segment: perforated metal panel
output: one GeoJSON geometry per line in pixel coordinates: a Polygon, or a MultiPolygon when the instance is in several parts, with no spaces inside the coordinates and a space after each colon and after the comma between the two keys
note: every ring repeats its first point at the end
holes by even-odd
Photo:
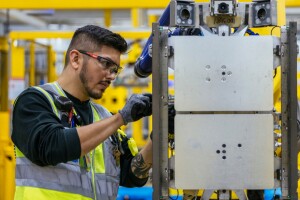
{"type": "Polygon", "coordinates": [[[174,56],[169,62],[171,67],[175,68],[175,107],[177,111],[270,111],[273,107],[273,37],[201,37],[179,36],[181,37],[171,37],[168,44],[174,47],[174,56]]]}
{"type": "Polygon", "coordinates": [[[175,118],[175,148],[176,152],[175,157],[175,185],[177,188],[190,189],[254,189],[261,189],[272,188],[274,184],[274,179],[273,118],[271,114],[224,114],[212,115],[206,114],[200,115],[196,114],[192,115],[188,114],[177,114],[175,118]]]}

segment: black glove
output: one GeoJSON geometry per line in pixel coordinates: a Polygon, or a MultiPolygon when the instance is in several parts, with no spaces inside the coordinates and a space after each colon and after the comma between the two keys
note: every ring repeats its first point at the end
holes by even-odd
{"type": "Polygon", "coordinates": [[[142,117],[149,116],[152,114],[152,95],[150,94],[133,94],[126,103],[126,104],[123,109],[119,111],[123,119],[125,124],[127,124],[130,122],[136,121],[142,118],[142,117]]]}
{"type": "Polygon", "coordinates": [[[174,109],[174,105],[169,105],[168,108],[168,133],[173,134],[174,134],[174,121],[176,113],[176,110],[174,109]]]}
{"type": "MultiPolygon", "coordinates": [[[[168,126],[169,140],[171,136],[171,139],[174,139],[174,136],[171,135],[174,135],[174,121],[176,113],[176,110],[174,109],[174,105],[169,105],[168,108],[168,126]]],[[[150,135],[151,141],[152,139],[152,133],[151,131],[150,135]]]]}

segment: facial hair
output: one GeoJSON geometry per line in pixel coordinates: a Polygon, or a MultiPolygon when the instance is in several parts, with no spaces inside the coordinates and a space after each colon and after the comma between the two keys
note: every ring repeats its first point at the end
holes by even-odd
{"type": "Polygon", "coordinates": [[[100,99],[102,97],[103,93],[103,92],[98,93],[93,91],[91,87],[88,86],[88,79],[87,75],[88,73],[88,69],[87,69],[88,67],[86,63],[86,61],[84,61],[83,64],[82,68],[79,75],[81,82],[85,90],[85,91],[88,95],[90,97],[94,99],[100,99]]]}

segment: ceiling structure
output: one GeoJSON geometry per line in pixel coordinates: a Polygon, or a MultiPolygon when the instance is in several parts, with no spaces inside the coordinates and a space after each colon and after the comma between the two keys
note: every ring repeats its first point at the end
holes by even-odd
{"type": "MultiPolygon", "coordinates": [[[[152,22],[156,22],[171,0],[90,0],[86,1],[78,0],[49,0],[42,2],[39,0],[1,0],[0,5],[0,37],[9,34],[10,39],[19,39],[28,41],[33,40],[40,44],[51,45],[55,51],[62,54],[68,45],[70,39],[77,28],[88,24],[92,24],[107,27],[111,30],[119,33],[128,40],[133,40],[143,38],[147,39],[150,35],[152,22]],[[43,39],[35,40],[42,37],[43,39]]],[[[300,38],[300,0],[285,0],[286,7],[286,24],[290,21],[297,21],[298,25],[298,38],[300,38]]],[[[62,57],[57,60],[56,66],[64,66],[62,57]]],[[[240,2],[252,2],[252,0],[237,0],[240,2]]],[[[209,0],[196,0],[196,2],[209,2],[209,0]]],[[[271,0],[274,1],[285,1],[283,0],[271,0]]]]}
{"type": "Polygon", "coordinates": [[[6,1],[0,3],[0,36],[2,28],[2,35],[9,30],[67,30],[72,31],[81,26],[88,24],[94,24],[107,27],[113,30],[130,30],[134,29],[138,30],[149,29],[148,22],[149,19],[156,19],[161,14],[163,10],[168,4],[168,0],[145,0],[141,1],[131,0],[124,1],[120,0],[104,1],[106,0],[90,0],[85,3],[80,0],[66,0],[62,1],[58,0],[50,0],[42,3],[37,0],[15,0],[10,2],[6,1]]]}
{"type": "MultiPolygon", "coordinates": [[[[93,24],[108,27],[114,31],[150,31],[150,26],[151,22],[156,21],[170,1],[168,0],[112,0],[108,1],[102,0],[90,0],[86,2],[79,0],[51,0],[42,2],[39,0],[12,0],[14,1],[3,0],[0,4],[0,35],[3,35],[9,31],[21,30],[40,31],[57,31],[59,30],[72,31],[81,26],[88,24],[93,24]]],[[[300,34],[300,0],[286,0],[287,9],[286,10],[287,22],[292,20],[298,22],[298,33],[300,34]]],[[[242,2],[248,2],[252,0],[239,1],[242,2]]]]}

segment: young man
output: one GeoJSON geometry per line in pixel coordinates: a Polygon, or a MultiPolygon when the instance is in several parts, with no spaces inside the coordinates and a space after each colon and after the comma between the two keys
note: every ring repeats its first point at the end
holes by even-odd
{"type": "Polygon", "coordinates": [[[119,113],[112,115],[103,107],[94,103],[89,99],[100,99],[107,88],[116,77],[122,68],[119,66],[121,54],[127,51],[127,43],[121,36],[103,28],[89,25],[76,30],[67,51],[64,70],[56,82],[26,89],[17,99],[14,108],[12,126],[13,124],[12,139],[16,148],[16,186],[15,199],[36,199],[40,200],[47,199],[89,199],[108,200],[116,199],[119,184],[128,187],[142,186],[147,182],[149,170],[152,164],[152,144],[151,139],[139,153],[135,152],[128,139],[118,128],[123,125],[138,120],[143,117],[151,115],[151,94],[132,95],[119,113]]]}

